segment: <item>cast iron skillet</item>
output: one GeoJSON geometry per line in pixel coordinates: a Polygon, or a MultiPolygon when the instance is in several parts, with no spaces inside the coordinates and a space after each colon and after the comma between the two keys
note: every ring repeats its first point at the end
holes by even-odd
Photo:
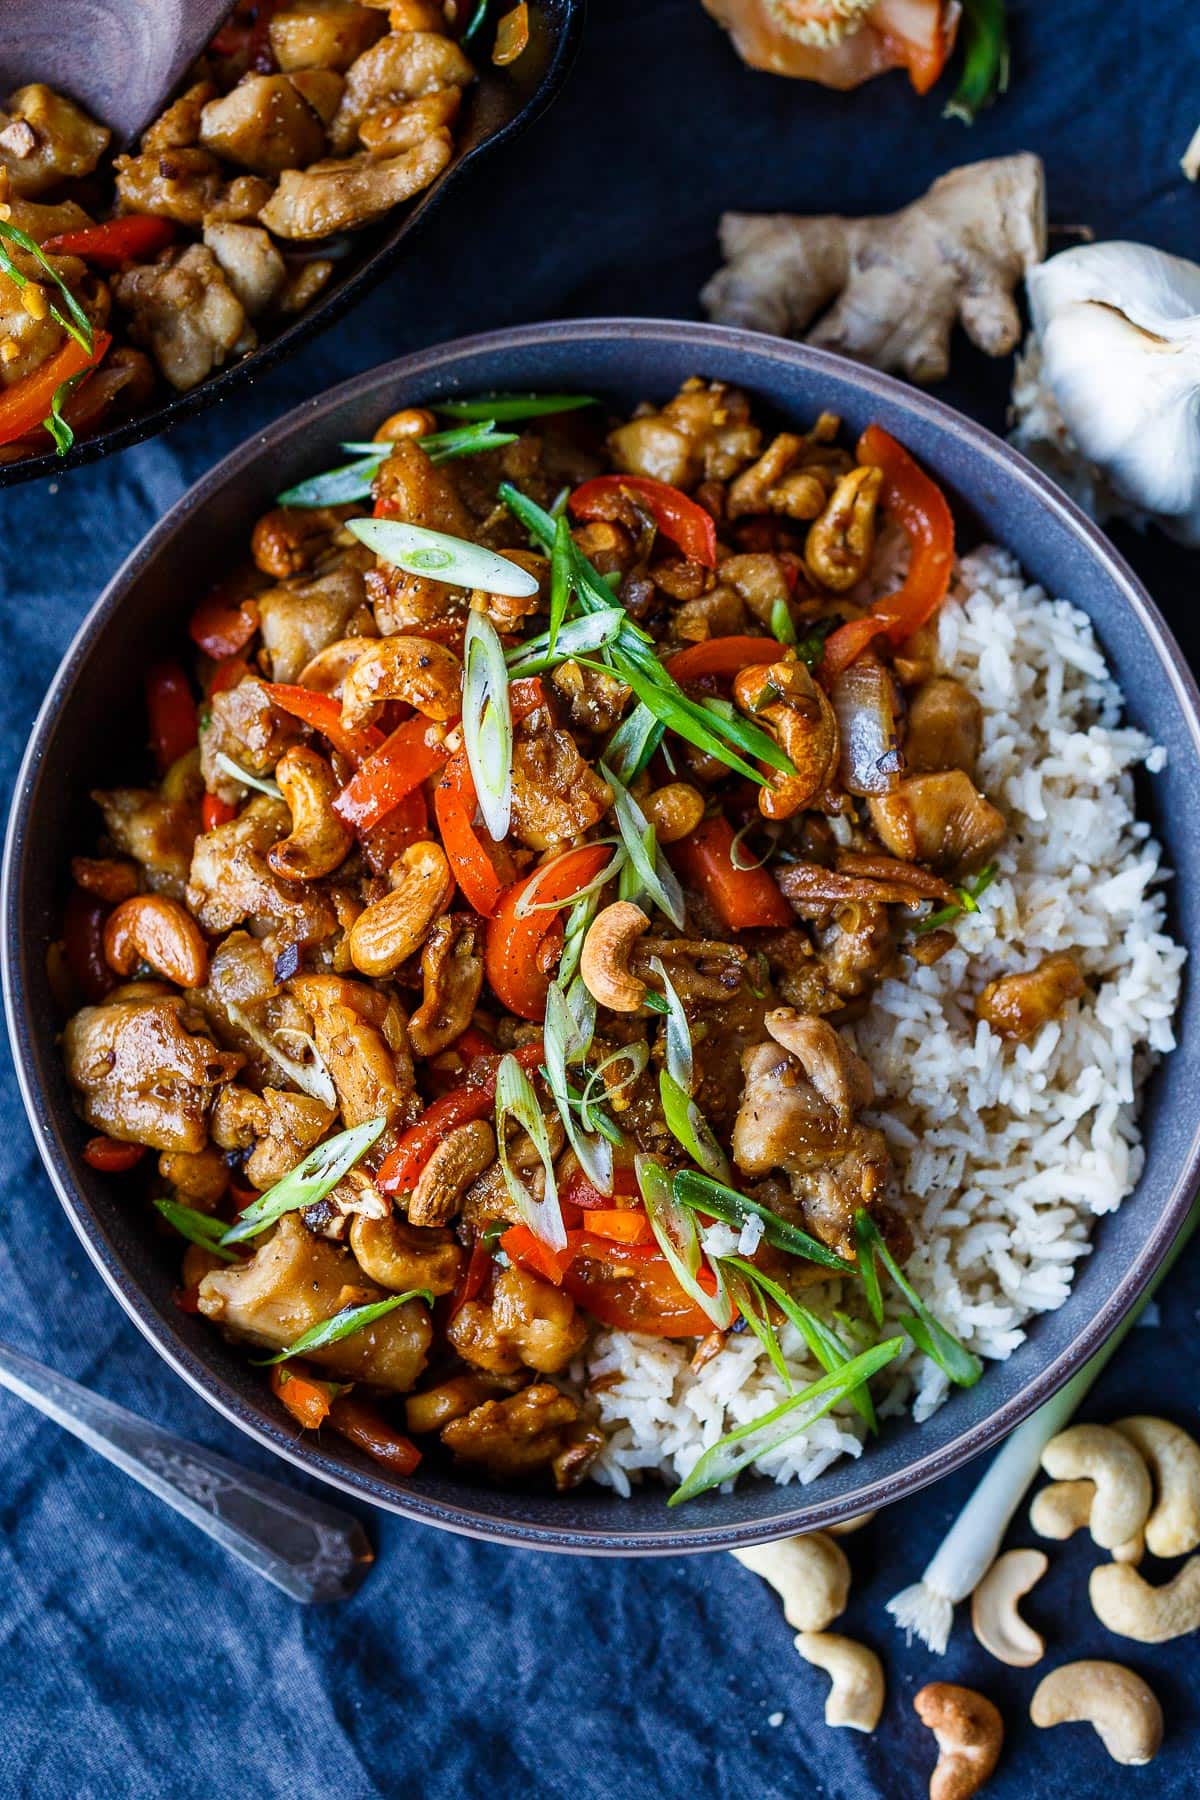
{"type": "Polygon", "coordinates": [[[480,77],[466,92],[455,130],[455,154],[447,167],[430,186],[371,229],[341,237],[346,253],[323,293],[293,321],[249,355],[185,393],[163,399],[124,424],[79,441],[64,458],[52,452],[0,466],[0,489],[96,460],[156,435],[253,381],[308,339],[341,317],[397,264],[428,217],[453,185],[498,146],[510,139],[542,113],[563,87],[583,31],[585,0],[530,0],[530,45],[516,62],[504,69],[490,63],[491,24],[468,47],[480,77]]]}
{"type": "Polygon", "coordinates": [[[1130,718],[1168,748],[1168,768],[1152,783],[1156,825],[1175,871],[1172,928],[1190,946],[1200,945],[1200,839],[1189,826],[1200,807],[1200,694],[1161,617],[1125,563],[1062,494],[1007,446],[932,399],[829,354],[770,338],[700,324],[620,320],[536,325],[450,343],[367,373],[300,407],[228,457],[169,512],[118,572],[76,636],[38,718],[19,778],[8,836],[2,894],[5,999],[24,1099],[44,1161],[71,1221],[110,1286],[153,1345],[192,1386],[247,1433],[337,1486],[417,1519],[514,1544],[609,1553],[664,1553],[741,1545],[814,1528],[908,1494],[989,1447],[1045,1398],[1097,1347],[1134,1301],[1170,1244],[1200,1176],[1200,995],[1190,982],[1177,1026],[1181,1046],[1156,1070],[1145,1101],[1146,1167],[1136,1193],[1102,1224],[1067,1304],[1033,1323],[1028,1343],[921,1426],[892,1420],[859,1460],[840,1464],[807,1489],[744,1480],[732,1495],[711,1494],[668,1512],[663,1489],[647,1485],[626,1503],[591,1485],[565,1495],[494,1490],[427,1457],[414,1479],[401,1483],[334,1436],[299,1440],[261,1376],[202,1319],[181,1315],[172,1302],[180,1254],[148,1228],[145,1209],[122,1202],[120,1183],[90,1171],[79,1156],[87,1133],[73,1111],[55,1040],[58,1026],[43,966],[46,945],[59,934],[67,861],[95,832],[88,788],[144,771],[141,675],[152,658],[178,646],[193,601],[244,546],[254,521],[281,488],[336,461],[339,440],[364,438],[395,407],[490,389],[583,390],[618,405],[668,396],[694,372],[740,384],[774,417],[805,428],[822,408],[840,413],[854,434],[874,419],[896,434],[952,492],[964,541],[984,534],[1009,546],[1050,592],[1068,596],[1091,615],[1127,698],[1130,718]]]}

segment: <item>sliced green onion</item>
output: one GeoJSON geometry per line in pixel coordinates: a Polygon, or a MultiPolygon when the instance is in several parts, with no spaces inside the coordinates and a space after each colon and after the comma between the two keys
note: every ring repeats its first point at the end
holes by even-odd
{"type": "Polygon", "coordinates": [[[793,647],[797,645],[797,635],[787,603],[782,599],[777,599],[772,606],[770,614],[770,629],[777,641],[786,646],[793,647]]]}
{"type": "Polygon", "coordinates": [[[640,702],[612,734],[605,751],[604,760],[623,783],[629,785],[648,764],[662,740],[666,728],[648,707],[640,702]]]}
{"type": "Polygon", "coordinates": [[[496,421],[506,421],[534,418],[575,410],[599,403],[591,396],[556,394],[545,395],[504,393],[470,399],[449,399],[430,402],[434,410],[447,416],[470,420],[487,418],[496,421]]]}
{"type": "Polygon", "coordinates": [[[691,1032],[685,1009],[660,957],[651,958],[649,966],[662,982],[667,1006],[665,1034],[665,1065],[671,1077],[686,1094],[690,1095],[694,1089],[694,1058],[691,1032]]]}
{"type": "Polygon", "coordinates": [[[242,1031],[269,1060],[275,1063],[297,1088],[331,1108],[337,1107],[337,1091],[332,1078],[311,1037],[303,1033],[279,1030],[276,1035],[299,1036],[311,1049],[313,1062],[302,1062],[280,1050],[273,1037],[262,1030],[237,1002],[225,1001],[225,1009],[232,1023],[242,1031]]]}
{"type": "MultiPolygon", "coordinates": [[[[853,1355],[829,1325],[810,1309],[799,1302],[780,1285],[747,1260],[737,1256],[727,1259],[758,1292],[775,1303],[803,1337],[811,1353],[826,1371],[832,1373],[852,1360],[853,1355]]],[[[868,1391],[864,1386],[849,1396],[871,1431],[878,1429],[875,1410],[868,1391]]]]}
{"type": "Polygon", "coordinates": [[[219,1241],[225,1245],[258,1235],[286,1213],[310,1207],[326,1197],[382,1135],[387,1125],[387,1118],[379,1117],[337,1134],[319,1145],[282,1179],[253,1202],[219,1241]]]}
{"type": "Polygon", "coordinates": [[[627,615],[619,608],[610,608],[564,623],[557,633],[547,630],[506,652],[510,673],[515,677],[540,673],[580,654],[598,650],[613,641],[621,629],[627,615]]]}
{"type": "Polygon", "coordinates": [[[854,1275],[855,1269],[817,1239],[782,1218],[764,1205],[705,1175],[690,1171],[681,1171],[674,1178],[675,1195],[680,1204],[740,1227],[745,1224],[749,1216],[756,1215],[763,1220],[765,1238],[776,1247],[845,1275],[854,1275]]]}
{"type": "Polygon", "coordinates": [[[576,1037],[570,1060],[581,1063],[585,1061],[594,1041],[598,1008],[596,1000],[581,978],[577,976],[563,991],[574,1022],[576,1037]]]}
{"type": "Polygon", "coordinates": [[[94,334],[90,319],[63,279],[54,269],[39,245],[29,234],[5,220],[0,220],[0,269],[21,291],[29,285],[30,278],[23,274],[3,246],[5,241],[14,243],[34,258],[60,292],[66,315],[52,302],[49,306],[49,314],[90,356],[94,348],[94,334]]]}
{"type": "Polygon", "coordinates": [[[729,1162],[710,1126],[693,1099],[664,1068],[659,1073],[660,1097],[665,1120],[671,1133],[697,1164],[716,1180],[728,1183],[732,1174],[729,1162]]]}
{"type": "Polygon", "coordinates": [[[485,614],[472,610],[468,615],[464,644],[462,729],[464,746],[483,821],[491,838],[500,843],[507,837],[511,820],[512,790],[513,730],[505,655],[499,636],[485,614]]]}
{"type": "Polygon", "coordinates": [[[430,1290],[416,1289],[392,1296],[382,1301],[344,1308],[328,1319],[321,1321],[306,1331],[289,1346],[271,1357],[252,1360],[254,1366],[265,1367],[281,1363],[293,1357],[326,1348],[358,1332],[410,1301],[419,1299],[432,1308],[434,1297],[430,1290]]]}
{"type": "MultiPolygon", "coordinates": [[[[547,554],[552,554],[558,520],[508,482],[502,482],[498,489],[498,496],[525,528],[538,548],[547,554]]],[[[572,582],[584,611],[613,606],[614,591],[612,585],[600,574],[571,540],[570,552],[572,582]]],[[[651,637],[627,617],[624,635],[631,641],[652,645],[651,637]]]]}
{"type": "Polygon", "coordinates": [[[720,1268],[713,1270],[716,1280],[716,1293],[709,1293],[701,1284],[698,1277],[703,1258],[698,1229],[692,1215],[677,1204],[673,1196],[670,1177],[664,1167],[652,1157],[639,1153],[635,1158],[635,1173],[653,1233],[679,1285],[692,1301],[701,1308],[717,1329],[727,1329],[733,1319],[733,1308],[720,1268]]]}
{"type": "Polygon", "coordinates": [[[995,879],[998,873],[998,865],[993,863],[985,866],[975,878],[957,887],[958,900],[931,913],[911,927],[911,935],[919,935],[953,923],[965,914],[979,911],[978,900],[995,879]]]}
{"type": "Polygon", "coordinates": [[[64,457],[73,446],[75,441],[73,428],[62,415],[62,409],[74,389],[93,371],[89,368],[68,377],[55,389],[51,400],[50,411],[42,423],[53,439],[58,454],[64,457]]]}
{"type": "Polygon", "coordinates": [[[855,1214],[855,1235],[859,1263],[866,1286],[868,1262],[875,1279],[875,1301],[868,1290],[868,1298],[877,1319],[878,1283],[874,1267],[877,1258],[913,1309],[914,1316],[901,1317],[900,1323],[919,1350],[933,1360],[954,1384],[964,1387],[974,1386],[982,1374],[982,1361],[966,1348],[937,1320],[900,1269],[873,1220],[861,1207],[855,1214]]]}
{"type": "Polygon", "coordinates": [[[577,1125],[568,1090],[567,1066],[570,1061],[581,1061],[590,1043],[590,1034],[586,1040],[563,990],[557,982],[552,982],[548,991],[544,1027],[545,1067],[548,1084],[571,1146],[587,1178],[602,1194],[611,1195],[613,1186],[613,1148],[604,1136],[588,1134],[577,1125]]]}
{"type": "Polygon", "coordinates": [[[603,673],[617,673],[664,728],[672,730],[699,749],[717,758],[729,767],[761,786],[766,786],[765,778],[752,765],[730,750],[712,727],[702,706],[693,708],[679,689],[673,691],[647,675],[643,668],[617,653],[616,647],[610,645],[606,652],[610,660],[610,668],[583,660],[583,666],[598,669],[603,673]]]}
{"type": "Polygon", "coordinates": [[[682,889],[677,878],[659,849],[654,828],[621,780],[602,762],[599,770],[614,792],[613,809],[630,864],[637,873],[642,889],[679,930],[685,924],[685,910],[682,889]]]}
{"type": "Polygon", "coordinates": [[[514,905],[513,911],[516,918],[522,919],[541,911],[560,911],[564,906],[573,905],[597,892],[616,875],[619,865],[625,861],[625,853],[618,839],[609,837],[592,841],[588,847],[616,846],[616,852],[612,860],[590,881],[562,899],[539,901],[534,898],[544,882],[566,859],[576,854],[575,847],[561,852],[536,870],[514,905]]]}
{"type": "Polygon", "coordinates": [[[668,1507],[676,1506],[735,1477],[751,1463],[767,1455],[809,1427],[891,1361],[903,1347],[903,1338],[898,1336],[870,1348],[833,1373],[826,1374],[763,1415],[732,1430],[702,1454],[683,1482],[668,1499],[668,1507]],[[747,1439],[754,1440],[745,1448],[747,1439]]]}
{"type": "Polygon", "coordinates": [[[531,1082],[515,1056],[507,1053],[500,1063],[496,1078],[495,1121],[498,1155],[506,1187],[524,1222],[539,1239],[553,1249],[565,1249],[567,1241],[557,1190],[553,1159],[546,1123],[531,1082]],[[544,1198],[539,1202],[511,1163],[507,1143],[507,1125],[510,1119],[526,1131],[541,1161],[545,1176],[544,1198]]]}
{"type": "Polygon", "coordinates": [[[435,464],[504,447],[519,440],[516,433],[495,431],[495,419],[486,419],[474,425],[426,435],[417,440],[431,462],[435,464]]]}
{"type": "Polygon", "coordinates": [[[231,1263],[238,1260],[234,1253],[224,1248],[221,1242],[225,1229],[224,1222],[181,1203],[167,1199],[154,1200],[155,1208],[178,1233],[191,1243],[211,1252],[223,1261],[231,1263]]]}
{"type": "Polygon", "coordinates": [[[349,522],[349,531],[387,562],[411,574],[426,576],[454,585],[509,597],[528,598],[538,593],[537,577],[514,562],[470,541],[397,520],[385,519],[356,519],[349,522]]]}
{"type": "Polygon", "coordinates": [[[276,782],[268,778],[260,778],[247,771],[224,752],[218,752],[214,760],[222,771],[238,782],[271,798],[282,799],[281,790],[276,782]]]}
{"type": "Polygon", "coordinates": [[[795,1386],[782,1351],[778,1335],[768,1314],[765,1301],[754,1286],[732,1268],[732,1259],[722,1259],[725,1267],[727,1289],[735,1306],[764,1350],[788,1392],[794,1392],[795,1386]]]}
{"type": "Polygon", "coordinates": [[[1004,0],[963,0],[963,39],[965,48],[960,80],[944,110],[944,116],[957,119],[969,125],[973,123],[978,113],[1008,88],[1010,63],[1004,0]]]}
{"type": "Polygon", "coordinates": [[[804,638],[797,641],[796,645],[797,657],[811,669],[823,659],[825,640],[841,621],[836,616],[817,621],[806,634],[804,638]]]}
{"type": "Polygon", "coordinates": [[[558,516],[551,552],[551,569],[548,644],[548,654],[553,655],[560,630],[565,620],[572,590],[571,539],[569,524],[563,512],[558,516]]]}
{"type": "Polygon", "coordinates": [[[392,448],[391,443],[379,445],[376,453],[363,456],[294,485],[276,496],[278,504],[286,507],[310,509],[351,503],[370,496],[373,479],[392,448]]]}
{"type": "Polygon", "coordinates": [[[489,9],[489,0],[477,0],[477,4],[469,22],[462,34],[459,41],[463,44],[467,43],[479,30],[483,23],[489,9]]]}
{"type": "Polygon", "coordinates": [[[565,919],[563,947],[559,962],[558,980],[565,985],[571,984],[579,968],[583,943],[589,928],[599,909],[601,887],[594,884],[589,884],[591,891],[578,895],[565,919]]]}
{"type": "Polygon", "coordinates": [[[595,1109],[601,1098],[596,1088],[603,1088],[603,1098],[610,1104],[637,1081],[648,1065],[650,1054],[649,1044],[642,1039],[634,1043],[620,1046],[604,1058],[588,1075],[580,1101],[582,1117],[590,1129],[601,1129],[595,1109]],[[629,1061],[630,1072],[618,1082],[610,1086],[604,1082],[605,1071],[620,1061],[629,1061]]]}
{"type": "Polygon", "coordinates": [[[865,1347],[872,1343],[872,1334],[864,1322],[839,1309],[834,1309],[833,1317],[848,1337],[865,1347]]]}
{"type": "Polygon", "coordinates": [[[730,848],[730,860],[733,867],[740,871],[747,872],[763,866],[771,855],[771,846],[757,859],[744,858],[741,851],[742,842],[759,821],[753,818],[735,833],[730,848]]]}

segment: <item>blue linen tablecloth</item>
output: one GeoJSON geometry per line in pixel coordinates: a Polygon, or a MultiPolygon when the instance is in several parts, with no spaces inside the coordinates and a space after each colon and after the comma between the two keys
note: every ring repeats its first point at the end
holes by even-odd
{"type": "MultiPolygon", "coordinates": [[[[1119,1776],[1086,1726],[1039,1734],[1026,1718],[1034,1677],[986,1659],[961,1619],[945,1660],[905,1646],[882,1611],[887,1596],[916,1576],[980,1473],[974,1467],[890,1511],[852,1541],[855,1589],[842,1627],[882,1653],[890,1689],[883,1725],[870,1739],[822,1725],[825,1678],[799,1661],[772,1594],[726,1556],[631,1562],[514,1553],[370,1514],[379,1562],[360,1594],[335,1608],[304,1610],[243,1571],[141,1490],[15,1401],[0,1395],[0,1793],[17,1797],[256,1795],[256,1800],[368,1800],[371,1796],[726,1797],[908,1800],[925,1793],[933,1743],[910,1709],[913,1692],[935,1676],[979,1683],[1003,1708],[1009,1744],[988,1796],[1019,1800],[1051,1790],[1093,1800],[1119,1785],[1175,1800],[1200,1789],[1200,1649],[1193,1639],[1152,1650],[1106,1635],[1086,1605],[1089,1546],[1064,1546],[1027,1608],[1058,1661],[1088,1655],[1123,1659],[1150,1678],[1167,1713],[1167,1744],[1151,1770],[1119,1776]]],[[[715,222],[721,208],[882,211],[908,201],[953,162],[1030,147],[1046,158],[1052,219],[1194,255],[1200,247],[1200,194],[1180,179],[1177,159],[1200,118],[1200,42],[1192,0],[1161,0],[1152,9],[1087,0],[1015,4],[1013,93],[969,134],[892,76],[848,98],[746,72],[695,0],[594,1],[581,61],[558,108],[441,212],[409,266],[345,323],[243,397],[120,459],[0,496],[0,758],[8,787],[37,703],[79,618],[122,558],[187,485],[251,431],[337,380],[404,351],[465,332],[541,317],[625,312],[688,316],[715,260],[715,222]]],[[[173,1378],[104,1289],[51,1195],[5,1064],[0,1162],[0,1336],[174,1430],[300,1484],[173,1378]]],[[[1196,1428],[1195,1346],[1200,1266],[1194,1253],[1173,1274],[1153,1323],[1133,1334],[1086,1409],[1100,1419],[1152,1407],[1196,1428]]],[[[1121,540],[1196,656],[1195,557],[1124,535],[1121,540]]],[[[1008,373],[959,344],[948,396],[995,428],[1001,426],[1008,373]]]]}

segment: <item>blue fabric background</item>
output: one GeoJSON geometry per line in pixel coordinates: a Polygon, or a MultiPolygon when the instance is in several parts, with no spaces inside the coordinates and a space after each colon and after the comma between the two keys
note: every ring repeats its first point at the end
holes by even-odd
{"type": "MultiPolygon", "coordinates": [[[[1052,1790],[1094,1800],[1118,1783],[1170,1800],[1200,1787],[1200,1650],[1193,1639],[1153,1651],[1107,1636],[1086,1606],[1087,1545],[1062,1548],[1027,1610],[1050,1639],[1051,1659],[1116,1656],[1150,1676],[1167,1714],[1168,1742],[1150,1771],[1119,1775],[1086,1727],[1036,1733],[1026,1719],[1034,1678],[986,1659],[961,1620],[946,1660],[905,1648],[882,1610],[886,1597],[916,1576],[979,1473],[972,1468],[883,1516],[851,1543],[856,1585],[843,1627],[882,1652],[891,1689],[883,1725],[871,1739],[822,1726],[825,1678],[799,1661],[770,1592],[727,1557],[625,1562],[514,1554],[372,1514],[378,1564],[358,1597],[332,1610],[303,1610],[241,1570],[140,1490],[17,1402],[0,1396],[0,1792],[16,1797],[256,1795],[256,1800],[524,1794],[621,1800],[818,1795],[827,1800],[923,1796],[934,1749],[909,1702],[933,1676],[979,1683],[1004,1709],[1009,1744],[988,1796],[1016,1800],[1052,1790]]],[[[745,72],[695,0],[594,0],[582,60],[560,105],[440,214],[411,265],[354,316],[241,399],[117,460],[0,497],[0,765],[7,788],[38,700],[78,619],[121,559],[186,485],[255,428],[336,380],[413,347],[473,330],[541,317],[626,312],[689,316],[715,257],[715,221],[722,207],[884,211],[907,201],[954,161],[1030,147],[1046,158],[1052,219],[1193,254],[1200,250],[1200,193],[1181,180],[1176,161],[1200,117],[1194,1],[1017,0],[1013,93],[970,134],[892,76],[847,98],[745,72]]],[[[259,1468],[273,1464],[170,1375],[104,1289],[51,1197],[5,1065],[0,1153],[0,1285],[3,1337],[145,1414],[259,1468]]],[[[1200,1309],[1200,1261],[1194,1252],[1172,1276],[1157,1325],[1134,1333],[1087,1409],[1103,1419],[1152,1406],[1196,1427],[1195,1332],[1200,1309]]],[[[1158,541],[1121,540],[1194,651],[1196,561],[1158,541]]],[[[995,427],[1001,425],[1008,372],[959,345],[950,397],[995,427]]]]}

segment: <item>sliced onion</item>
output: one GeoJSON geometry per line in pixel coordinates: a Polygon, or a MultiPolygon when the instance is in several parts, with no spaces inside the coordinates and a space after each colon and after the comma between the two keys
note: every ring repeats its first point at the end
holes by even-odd
{"type": "Polygon", "coordinates": [[[214,760],[222,772],[246,786],[275,799],[282,799],[282,793],[277,783],[273,780],[260,778],[245,770],[230,757],[223,752],[218,752],[214,760]]]}
{"type": "Polygon", "coordinates": [[[601,773],[614,791],[613,810],[630,862],[640,881],[641,888],[680,930],[685,925],[685,911],[682,890],[676,877],[659,850],[654,829],[628,790],[605,764],[600,764],[601,773]]]}
{"type": "Polygon", "coordinates": [[[694,1067],[692,1037],[685,1010],[676,989],[670,979],[661,958],[653,957],[649,966],[662,982],[667,1003],[665,1056],[666,1067],[672,1078],[683,1091],[690,1096],[694,1086],[694,1067]]]}
{"type": "Polygon", "coordinates": [[[501,843],[508,834],[511,819],[513,731],[504,651],[497,632],[483,613],[470,612],[464,642],[463,712],[462,719],[464,746],[485,827],[493,840],[501,843]]]}
{"type": "Polygon", "coordinates": [[[338,1103],[337,1091],[327,1066],[320,1056],[312,1039],[299,1033],[312,1048],[313,1060],[311,1064],[298,1061],[282,1051],[271,1037],[257,1026],[241,1006],[234,1002],[226,1002],[226,1011],[230,1019],[256,1046],[264,1055],[278,1067],[299,1090],[335,1109],[338,1103]]]}
{"type": "Polygon", "coordinates": [[[553,639],[549,631],[530,639],[508,652],[510,673],[514,676],[532,675],[576,656],[592,652],[612,642],[628,618],[623,608],[603,609],[561,625],[553,639]]]}
{"type": "Polygon", "coordinates": [[[692,1301],[702,1309],[717,1329],[727,1329],[732,1322],[733,1308],[720,1266],[714,1270],[717,1284],[715,1294],[710,1294],[697,1280],[702,1260],[699,1234],[695,1218],[674,1200],[669,1174],[654,1158],[641,1154],[635,1158],[635,1171],[652,1231],[679,1285],[692,1301]]]}
{"type": "Polygon", "coordinates": [[[591,1122],[590,1108],[603,1098],[612,1102],[637,1080],[648,1065],[651,1048],[646,1041],[640,1040],[635,1043],[621,1046],[612,1052],[590,1072],[584,1086],[581,1104],[581,1112],[585,1122],[591,1122]],[[626,1060],[630,1065],[629,1073],[612,1086],[605,1084],[603,1079],[606,1071],[615,1064],[626,1060]],[[599,1086],[603,1088],[603,1094],[596,1091],[599,1086]]]}
{"type": "Polygon", "coordinates": [[[401,521],[386,519],[356,519],[348,522],[348,530],[385,561],[411,574],[429,577],[453,585],[514,598],[530,598],[538,592],[538,578],[521,566],[474,542],[401,521]]]}
{"type": "Polygon", "coordinates": [[[696,1164],[715,1180],[727,1184],[732,1178],[732,1172],[727,1158],[709,1124],[691,1096],[664,1068],[659,1073],[660,1096],[665,1120],[672,1134],[696,1164]]]}
{"type": "Polygon", "coordinates": [[[553,1249],[565,1249],[567,1241],[558,1195],[552,1154],[546,1124],[532,1084],[516,1057],[507,1053],[499,1065],[496,1082],[495,1121],[498,1155],[506,1187],[523,1220],[536,1237],[553,1249]],[[511,1119],[526,1131],[541,1161],[545,1175],[544,1198],[539,1202],[511,1163],[508,1152],[506,1126],[511,1119]]]}
{"type": "Polygon", "coordinates": [[[545,1064],[548,1083],[570,1144],[587,1178],[602,1194],[611,1195],[613,1186],[613,1159],[611,1146],[604,1137],[587,1133],[577,1124],[567,1086],[567,1066],[569,1062],[581,1061],[590,1046],[591,1033],[586,1024],[582,1027],[561,987],[554,981],[548,991],[544,1027],[545,1064]]]}
{"type": "Polygon", "coordinates": [[[857,795],[870,796],[890,793],[898,784],[903,763],[898,736],[895,688],[890,674],[877,659],[864,655],[844,669],[832,685],[831,699],[840,735],[839,777],[844,788],[857,795]]]}

